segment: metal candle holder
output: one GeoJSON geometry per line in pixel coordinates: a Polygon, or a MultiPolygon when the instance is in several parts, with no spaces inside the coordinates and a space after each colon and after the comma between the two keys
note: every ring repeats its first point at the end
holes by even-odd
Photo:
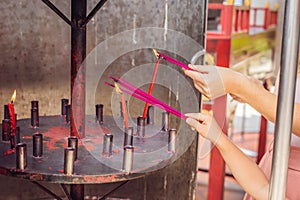
{"type": "Polygon", "coordinates": [[[39,116],[38,109],[36,108],[32,108],[31,111],[31,126],[35,128],[38,127],[39,127],[39,116]]]}
{"type": "Polygon", "coordinates": [[[112,149],[113,139],[113,135],[111,134],[106,134],[104,135],[103,150],[102,154],[105,156],[110,157],[112,154],[112,149]]]}
{"type": "Polygon", "coordinates": [[[101,124],[103,124],[103,109],[104,105],[102,104],[98,104],[94,107],[96,107],[96,121],[100,123],[101,124]]]}
{"type": "Polygon", "coordinates": [[[137,119],[137,135],[140,137],[145,137],[145,118],[144,118],[141,116],[140,115],[137,119]]]}
{"type": "Polygon", "coordinates": [[[74,169],[75,153],[75,149],[71,147],[69,147],[65,149],[64,154],[64,172],[65,174],[70,175],[74,174],[74,169]]]}
{"type": "Polygon", "coordinates": [[[169,113],[167,112],[162,112],[162,131],[168,131],[169,129],[169,113]]]}
{"type": "Polygon", "coordinates": [[[24,170],[27,166],[27,145],[24,143],[19,143],[18,145],[17,143],[16,150],[16,169],[20,170],[24,170]]]}
{"type": "Polygon", "coordinates": [[[175,129],[171,129],[169,130],[168,145],[168,151],[171,152],[175,153],[176,147],[176,140],[177,130],[175,129]]]}
{"type": "Polygon", "coordinates": [[[66,106],[68,105],[69,101],[70,100],[63,98],[65,99],[61,99],[61,115],[64,116],[66,115],[66,106]]]}
{"type": "Polygon", "coordinates": [[[74,160],[77,160],[78,152],[78,138],[75,136],[72,136],[68,137],[68,147],[70,147],[74,149],[75,149],[75,156],[74,160]]]}
{"type": "Polygon", "coordinates": [[[10,119],[9,111],[8,106],[9,105],[4,105],[4,119],[10,119]]]}
{"type": "Polygon", "coordinates": [[[124,139],[124,146],[130,145],[131,147],[133,144],[133,127],[127,127],[129,128],[125,128],[124,139]]]}
{"type": "Polygon", "coordinates": [[[132,170],[133,164],[134,147],[129,145],[127,146],[125,146],[124,149],[123,160],[123,164],[122,169],[126,172],[130,172],[132,170]]]}
{"type": "Polygon", "coordinates": [[[36,157],[41,157],[43,154],[43,135],[40,133],[36,133],[32,135],[33,139],[33,156],[36,157]]]}

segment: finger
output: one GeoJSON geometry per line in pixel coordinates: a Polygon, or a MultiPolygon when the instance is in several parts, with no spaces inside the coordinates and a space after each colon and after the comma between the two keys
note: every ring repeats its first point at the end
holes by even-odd
{"type": "Polygon", "coordinates": [[[184,115],[188,117],[188,118],[192,118],[196,120],[201,122],[206,120],[208,116],[207,114],[201,113],[188,113],[184,115]]]}
{"type": "Polygon", "coordinates": [[[200,82],[204,84],[206,81],[205,81],[203,76],[200,72],[188,70],[187,71],[186,69],[185,74],[195,81],[196,81],[200,82]]]}
{"type": "Polygon", "coordinates": [[[208,67],[210,66],[202,65],[195,65],[189,64],[188,66],[195,71],[197,71],[203,73],[208,73],[210,68],[208,67]]]}
{"type": "Polygon", "coordinates": [[[192,127],[192,128],[196,129],[197,132],[202,133],[203,131],[204,129],[205,131],[205,126],[200,123],[200,122],[195,119],[191,118],[187,118],[186,121],[186,123],[192,127]]]}

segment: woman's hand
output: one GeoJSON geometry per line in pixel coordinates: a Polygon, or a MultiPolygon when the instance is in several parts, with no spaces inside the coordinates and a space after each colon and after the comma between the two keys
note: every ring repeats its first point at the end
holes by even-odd
{"type": "Polygon", "coordinates": [[[204,137],[211,141],[212,143],[216,144],[219,138],[222,133],[222,131],[221,129],[215,120],[210,114],[198,113],[187,113],[189,114],[184,114],[188,117],[186,120],[187,124],[188,124],[193,128],[200,134],[204,137]]]}
{"type": "Polygon", "coordinates": [[[236,89],[234,85],[238,83],[238,79],[239,75],[238,73],[226,68],[213,66],[195,65],[190,65],[188,66],[194,70],[184,70],[184,73],[188,76],[193,79],[195,88],[209,99],[214,99],[221,96],[225,95],[227,93],[232,93],[236,89]]]}

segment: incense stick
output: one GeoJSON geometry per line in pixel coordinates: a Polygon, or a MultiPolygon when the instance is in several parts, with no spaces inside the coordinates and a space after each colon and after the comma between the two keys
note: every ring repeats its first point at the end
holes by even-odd
{"type": "MultiPolygon", "coordinates": [[[[147,102],[168,112],[181,118],[185,120],[187,117],[183,114],[177,110],[164,103],[148,94],[142,90],[134,86],[130,83],[125,81],[126,80],[118,79],[113,77],[109,77],[111,78],[115,81],[119,83],[121,83],[119,84],[127,89],[122,89],[122,91],[139,99],[145,102],[147,102]]],[[[113,87],[115,86],[110,83],[106,82],[106,84],[111,86],[113,87]]]]}
{"type": "Polygon", "coordinates": [[[158,52],[156,53],[160,56],[158,57],[167,61],[183,68],[189,70],[194,70],[188,66],[189,65],[184,64],[179,61],[172,58],[160,52],[158,52]]]}
{"type": "MultiPolygon", "coordinates": [[[[152,93],[152,89],[153,91],[154,84],[156,77],[160,61],[161,60],[157,59],[152,78],[149,88],[148,94],[151,95],[152,93]]],[[[144,108],[143,117],[144,118],[146,118],[148,110],[149,104],[147,101],[144,108]]]]}

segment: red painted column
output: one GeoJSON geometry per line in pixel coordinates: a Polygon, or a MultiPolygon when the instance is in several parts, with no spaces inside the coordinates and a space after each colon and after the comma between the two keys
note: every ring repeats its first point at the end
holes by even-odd
{"type": "MultiPolygon", "coordinates": [[[[208,196],[207,200],[222,200],[224,191],[225,167],[225,163],[220,153],[216,147],[214,147],[211,153],[210,162],[209,175],[208,196]]],[[[217,55],[216,60],[216,66],[229,67],[230,61],[230,56],[231,38],[226,39],[219,39],[216,48],[217,55]]],[[[221,127],[224,133],[227,134],[226,117],[226,105],[227,97],[223,96],[215,100],[213,106],[213,114],[220,127],[221,127]]]]}

